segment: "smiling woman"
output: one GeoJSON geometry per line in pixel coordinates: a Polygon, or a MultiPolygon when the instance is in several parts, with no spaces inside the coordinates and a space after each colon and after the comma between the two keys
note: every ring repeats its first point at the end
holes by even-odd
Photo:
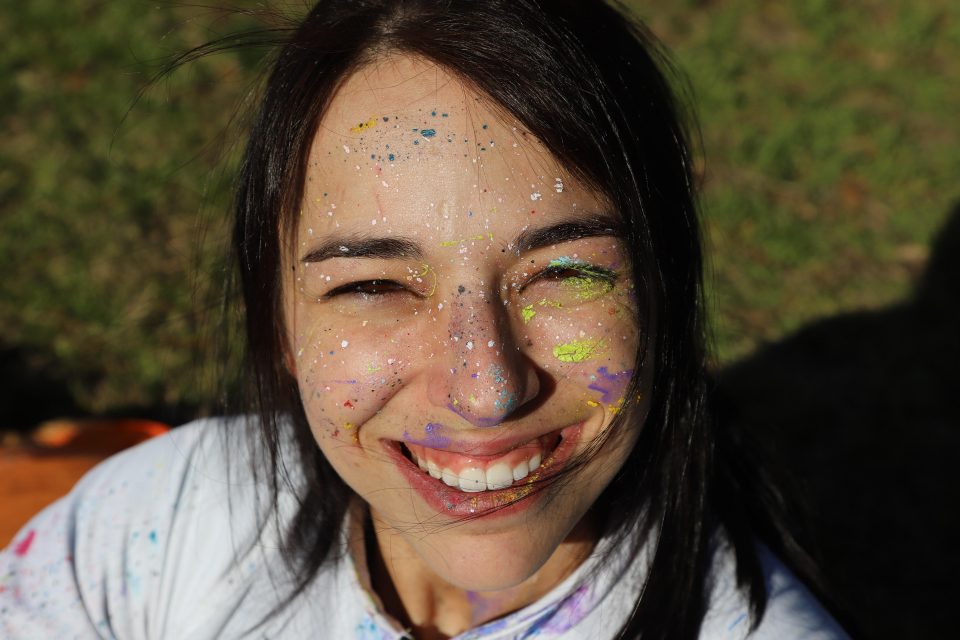
{"type": "Polygon", "coordinates": [[[767,544],[810,580],[816,573],[748,478],[717,451],[706,395],[701,292],[701,257],[686,138],[650,35],[602,2],[321,1],[298,27],[283,35],[239,174],[234,239],[246,312],[249,417],[194,423],[100,465],[66,498],[37,517],[0,559],[2,630],[13,638],[54,633],[110,637],[609,638],[845,637],[842,631],[767,544]]]}
{"type": "MultiPolygon", "coordinates": [[[[394,584],[431,574],[439,582],[481,592],[510,590],[503,613],[540,597],[591,551],[590,535],[575,544],[563,544],[628,455],[640,429],[622,429],[564,484],[550,481],[606,432],[622,396],[603,402],[592,386],[601,368],[628,379],[638,350],[637,315],[627,249],[617,235],[622,223],[609,215],[604,196],[569,174],[517,119],[497,114],[477,91],[433,61],[397,54],[360,68],[343,83],[330,104],[309,152],[303,205],[291,234],[300,259],[284,269],[284,332],[293,356],[289,360],[310,428],[326,460],[355,493],[366,497],[381,553],[394,559],[389,568],[394,584]],[[355,134],[350,125],[369,115],[374,124],[355,134]],[[429,534],[440,518],[461,524],[429,534]],[[538,522],[536,536],[529,535],[528,522],[538,522]]],[[[412,620],[419,618],[416,601],[404,605],[412,620]]],[[[637,414],[638,425],[647,411],[645,401],[637,414]]]]}

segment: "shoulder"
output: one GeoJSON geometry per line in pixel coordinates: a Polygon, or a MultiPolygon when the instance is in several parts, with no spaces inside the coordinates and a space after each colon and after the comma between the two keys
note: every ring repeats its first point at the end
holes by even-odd
{"type": "Polygon", "coordinates": [[[812,640],[842,640],[848,638],[847,634],[799,579],[763,544],[757,543],[756,549],[763,571],[768,600],[765,613],[754,631],[750,632],[754,622],[747,597],[736,586],[736,562],[733,552],[724,544],[715,551],[711,577],[712,581],[708,611],[704,619],[701,634],[702,639],[718,639],[785,640],[802,638],[812,640]]]}
{"type": "Polygon", "coordinates": [[[244,421],[219,419],[194,422],[107,459],[84,476],[71,492],[33,518],[0,556],[0,610],[4,611],[0,632],[4,637],[85,637],[92,635],[135,637],[165,637],[176,630],[190,631],[189,614],[201,597],[210,603],[219,582],[239,570],[235,561],[259,534],[253,511],[253,483],[245,470],[250,458],[241,446],[237,456],[227,455],[226,444],[238,436],[244,421]]]}

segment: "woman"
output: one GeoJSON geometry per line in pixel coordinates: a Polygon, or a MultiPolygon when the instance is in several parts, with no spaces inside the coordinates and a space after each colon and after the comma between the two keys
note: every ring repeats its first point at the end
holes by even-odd
{"type": "Polygon", "coordinates": [[[762,533],[776,550],[791,548],[772,511],[752,502],[725,446],[718,449],[706,402],[700,248],[686,138],[652,39],[604,2],[461,1],[322,1],[282,40],[240,170],[234,238],[246,313],[250,418],[195,423],[105,462],[26,527],[0,559],[0,603],[4,634],[122,637],[610,638],[835,637],[844,634],[798,580],[753,535],[762,533]]]}

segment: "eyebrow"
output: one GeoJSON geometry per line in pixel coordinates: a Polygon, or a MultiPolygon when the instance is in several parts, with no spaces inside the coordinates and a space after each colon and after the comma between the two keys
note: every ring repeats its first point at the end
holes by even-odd
{"type": "Polygon", "coordinates": [[[422,259],[424,255],[419,244],[411,239],[400,237],[344,237],[331,239],[312,249],[300,261],[304,263],[314,263],[333,258],[368,258],[391,259],[403,258],[422,259]]]}
{"type": "Polygon", "coordinates": [[[584,238],[622,235],[623,225],[621,221],[609,214],[599,214],[592,218],[562,221],[545,227],[523,230],[511,245],[517,255],[536,249],[584,238]]]}
{"type": "MultiPolygon", "coordinates": [[[[300,259],[304,263],[316,263],[335,258],[360,258],[391,259],[404,258],[423,260],[424,253],[420,245],[413,239],[394,236],[388,237],[352,236],[329,239],[311,250],[300,259]]],[[[537,249],[584,238],[621,235],[623,224],[615,217],[605,214],[600,214],[592,218],[561,221],[544,227],[522,230],[508,247],[517,255],[537,249]]]]}

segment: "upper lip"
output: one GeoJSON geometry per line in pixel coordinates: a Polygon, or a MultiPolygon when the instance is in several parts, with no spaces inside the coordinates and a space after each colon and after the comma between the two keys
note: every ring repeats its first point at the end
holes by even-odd
{"type": "Polygon", "coordinates": [[[429,449],[467,455],[476,458],[488,457],[493,458],[501,456],[511,451],[536,440],[545,438],[555,434],[559,435],[565,427],[561,427],[551,431],[534,435],[508,435],[489,440],[481,441],[467,440],[451,434],[449,443],[445,443],[444,446],[430,446],[414,441],[414,443],[429,449]]]}

